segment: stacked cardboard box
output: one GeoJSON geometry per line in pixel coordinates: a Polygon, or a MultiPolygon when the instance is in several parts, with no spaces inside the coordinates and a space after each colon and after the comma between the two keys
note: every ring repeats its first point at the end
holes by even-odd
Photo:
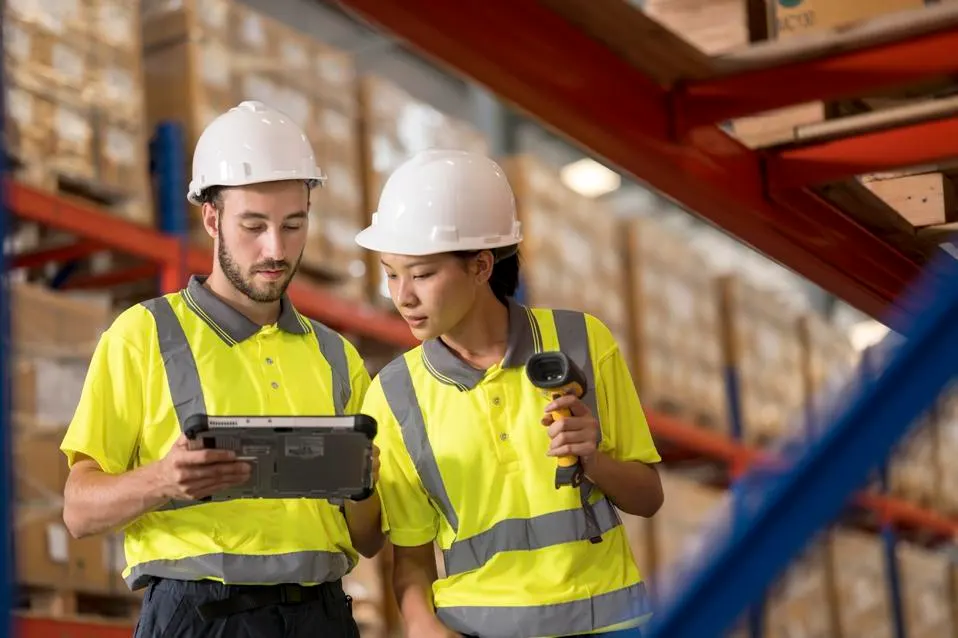
{"type": "Polygon", "coordinates": [[[608,210],[593,200],[576,194],[562,184],[557,170],[530,155],[507,158],[503,163],[515,193],[524,236],[522,247],[523,278],[530,305],[575,309],[593,314],[605,323],[616,338],[625,356],[629,358],[631,340],[628,274],[626,225],[608,210]]]}
{"type": "Polygon", "coordinates": [[[62,522],[62,495],[68,472],[65,458],[59,450],[65,428],[72,416],[78,401],[93,348],[114,314],[105,299],[68,297],[27,283],[12,286],[13,415],[15,428],[14,467],[16,490],[17,578],[24,585],[89,593],[127,596],[130,592],[120,577],[124,562],[120,536],[109,534],[77,540],[70,537],[62,522]]]}
{"type": "Polygon", "coordinates": [[[676,234],[652,220],[631,221],[627,232],[629,260],[632,338],[634,345],[634,376],[643,401],[647,407],[676,412],[693,422],[726,431],[728,422],[723,357],[719,339],[720,331],[719,300],[715,293],[715,281],[701,256],[676,234]]]}
{"type": "Polygon", "coordinates": [[[793,311],[770,294],[735,276],[724,276],[719,280],[718,293],[721,301],[722,325],[721,330],[725,363],[737,370],[739,377],[742,417],[743,440],[750,444],[763,445],[785,436],[793,436],[801,433],[790,431],[795,414],[799,414],[805,398],[802,383],[802,350],[796,323],[798,318],[793,311]]]}
{"type": "MultiPolygon", "coordinates": [[[[782,0],[767,0],[769,23],[768,31],[770,39],[784,39],[835,31],[878,16],[911,9],[921,8],[926,4],[925,0],[851,0],[840,2],[825,0],[803,0],[799,2],[786,2],[782,0]]],[[[734,134],[747,145],[757,147],[792,141],[796,138],[796,132],[799,127],[824,121],[829,115],[829,105],[823,102],[810,102],[735,120],[731,123],[734,134]]],[[[729,28],[733,28],[734,23],[729,23],[729,28]]]]}
{"type": "MultiPolygon", "coordinates": [[[[431,148],[465,150],[488,154],[488,143],[484,136],[470,124],[445,115],[430,105],[414,97],[393,82],[376,76],[362,77],[360,94],[366,210],[375,211],[384,185],[389,176],[399,165],[417,152],[431,148]]],[[[369,269],[369,293],[375,304],[390,308],[385,277],[376,255],[367,255],[366,262],[369,269]]]]}
{"type": "Polygon", "coordinates": [[[935,638],[955,635],[956,628],[954,620],[951,596],[951,573],[952,567],[949,557],[942,553],[930,550],[905,542],[898,542],[896,551],[901,578],[902,594],[902,604],[906,633],[911,638],[935,638]]]}
{"type": "Polygon", "coordinates": [[[937,493],[937,507],[949,514],[958,514],[958,467],[954,461],[958,456],[958,391],[953,387],[942,394],[935,411],[938,426],[935,465],[938,470],[938,481],[939,489],[937,493]]]}
{"type": "MultiPolygon", "coordinates": [[[[239,3],[222,0],[194,2],[152,2],[144,13],[144,32],[148,114],[151,125],[170,118],[184,125],[186,149],[192,149],[203,129],[216,117],[244,100],[259,100],[287,115],[307,133],[320,166],[328,177],[325,187],[312,192],[309,233],[302,260],[304,270],[335,282],[342,296],[356,298],[365,294],[365,262],[352,239],[364,220],[357,78],[352,58],[239,3]]],[[[202,226],[197,210],[190,219],[194,241],[209,248],[212,242],[202,226]]]]}
{"type": "Polygon", "coordinates": [[[807,314],[799,318],[798,329],[802,352],[802,367],[804,394],[810,420],[807,427],[809,433],[814,434],[827,424],[834,412],[835,402],[859,376],[859,357],[846,333],[839,327],[828,322],[819,315],[807,314]]]}
{"type": "Polygon", "coordinates": [[[663,470],[660,474],[665,498],[663,506],[649,522],[646,537],[651,545],[648,573],[650,588],[654,601],[662,601],[674,593],[676,586],[680,586],[682,575],[687,566],[696,564],[696,557],[708,549],[709,534],[720,532],[731,520],[731,504],[728,491],[704,485],[699,482],[675,473],[663,470]]]}
{"type": "Polygon", "coordinates": [[[20,178],[51,188],[68,187],[111,205],[116,213],[148,225],[154,221],[149,191],[138,6],[118,0],[85,0],[63,4],[7,3],[4,16],[7,119],[5,126],[10,151],[21,165],[20,178]]]}
{"type": "Polygon", "coordinates": [[[791,638],[797,636],[804,638],[831,638],[836,635],[835,626],[836,620],[832,603],[833,598],[829,549],[826,536],[813,542],[806,551],[791,564],[784,574],[769,591],[765,617],[765,635],[771,638],[791,638]]]}
{"type": "Polygon", "coordinates": [[[891,610],[888,594],[884,555],[881,539],[878,535],[842,529],[833,531],[831,543],[831,550],[834,567],[834,583],[839,622],[838,636],[867,636],[871,638],[890,638],[893,634],[891,610]]]}

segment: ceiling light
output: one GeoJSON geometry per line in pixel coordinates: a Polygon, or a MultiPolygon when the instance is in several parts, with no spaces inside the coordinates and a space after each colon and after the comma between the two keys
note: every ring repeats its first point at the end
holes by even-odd
{"type": "Polygon", "coordinates": [[[854,324],[850,328],[849,335],[852,344],[855,349],[860,352],[865,350],[870,347],[879,343],[889,332],[889,328],[878,322],[873,320],[868,320],[854,324]]]}
{"type": "Polygon", "coordinates": [[[601,164],[590,158],[585,158],[568,164],[561,169],[561,180],[569,188],[586,197],[595,198],[617,190],[621,184],[621,179],[620,175],[601,164]]]}

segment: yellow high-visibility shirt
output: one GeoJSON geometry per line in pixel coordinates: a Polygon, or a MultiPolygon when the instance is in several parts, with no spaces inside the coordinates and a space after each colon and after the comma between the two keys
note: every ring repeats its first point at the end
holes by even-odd
{"type": "Polygon", "coordinates": [[[550,440],[541,420],[548,401],[528,380],[523,366],[532,353],[561,348],[583,367],[590,387],[585,399],[601,425],[600,450],[618,460],[652,464],[660,461],[627,365],[610,331],[595,317],[577,312],[527,308],[514,302],[509,307],[509,344],[503,361],[486,371],[475,370],[438,340],[430,340],[387,365],[373,381],[362,410],[378,420],[382,467],[379,486],[385,529],[396,546],[421,546],[437,540],[443,552],[447,576],[435,583],[433,593],[439,619],[457,632],[489,635],[559,636],[641,624],[650,615],[645,589],[616,509],[595,486],[588,497],[602,533],[600,543],[589,542],[580,491],[571,487],[555,488],[556,458],[547,456],[550,440]]]}
{"type": "MultiPolygon", "coordinates": [[[[340,335],[298,313],[285,296],[277,323],[260,327],[218,298],[195,276],[184,290],[133,306],[122,313],[102,336],[92,359],[78,407],[61,446],[72,468],[78,453],[94,459],[106,474],[119,474],[162,459],[181,433],[181,425],[190,414],[229,415],[316,415],[358,412],[371,379],[356,349],[340,335]]],[[[340,506],[321,499],[243,499],[226,502],[200,503],[177,509],[159,510],[141,516],[123,529],[127,565],[123,575],[132,590],[145,586],[153,576],[190,580],[210,579],[231,584],[317,583],[338,580],[358,561],[340,506]]]]}

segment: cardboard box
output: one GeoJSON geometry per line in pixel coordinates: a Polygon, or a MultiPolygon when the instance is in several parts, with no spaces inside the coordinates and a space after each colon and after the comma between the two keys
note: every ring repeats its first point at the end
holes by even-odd
{"type": "MultiPolygon", "coordinates": [[[[855,23],[898,11],[920,8],[925,5],[925,0],[768,0],[769,26],[770,39],[782,39],[846,28],[855,23]]],[[[794,140],[798,127],[824,121],[828,116],[828,105],[821,102],[810,102],[737,119],[731,123],[735,136],[750,147],[762,147],[794,140]]]]}
{"type": "Polygon", "coordinates": [[[900,541],[896,549],[901,577],[902,599],[906,633],[909,638],[934,638],[954,636],[956,629],[954,622],[951,595],[951,573],[952,567],[950,559],[946,554],[929,550],[913,544],[900,541]]]}
{"type": "Polygon", "coordinates": [[[719,302],[713,277],[703,258],[685,242],[684,238],[650,219],[633,221],[628,229],[631,285],[634,356],[633,373],[641,398],[646,406],[682,416],[690,422],[725,431],[728,423],[723,354],[720,345],[719,302]]]}
{"type": "MultiPolygon", "coordinates": [[[[400,164],[418,152],[432,148],[468,150],[484,154],[489,154],[488,142],[480,132],[468,124],[457,121],[411,95],[394,82],[370,74],[360,80],[360,104],[363,126],[363,146],[366,211],[376,210],[382,189],[387,179],[400,164]]],[[[382,268],[378,261],[378,255],[369,253],[366,261],[369,273],[369,296],[374,303],[388,309],[392,308],[382,268]]]]}
{"type": "Polygon", "coordinates": [[[725,364],[737,369],[741,390],[743,437],[748,444],[766,445],[781,437],[802,434],[793,430],[795,418],[800,412],[805,399],[802,381],[802,350],[798,330],[796,313],[769,291],[765,291],[735,276],[721,277],[718,288],[722,311],[722,326],[721,331],[725,364]]]}
{"type": "Polygon", "coordinates": [[[72,353],[89,353],[112,321],[113,313],[108,297],[94,295],[75,296],[71,294],[51,291],[39,285],[14,282],[11,286],[11,316],[12,340],[16,347],[31,348],[34,352],[52,349],[55,354],[72,353]]]}
{"type": "Polygon", "coordinates": [[[832,0],[769,0],[770,16],[770,29],[774,39],[779,39],[827,29],[836,29],[875,17],[900,11],[923,8],[926,0],[842,0],[838,2],[832,0]]]}
{"type": "Polygon", "coordinates": [[[891,609],[887,589],[887,579],[882,541],[878,535],[842,529],[838,529],[832,535],[830,543],[834,567],[834,579],[837,598],[836,603],[840,625],[838,636],[867,636],[871,638],[892,638],[891,609]]]}

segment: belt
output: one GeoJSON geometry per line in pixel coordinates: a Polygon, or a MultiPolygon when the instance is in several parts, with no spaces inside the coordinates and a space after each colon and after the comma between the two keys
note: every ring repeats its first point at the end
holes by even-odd
{"type": "MultiPolygon", "coordinates": [[[[330,595],[333,583],[325,583],[315,586],[303,586],[296,584],[283,584],[271,586],[252,586],[224,599],[209,601],[196,606],[198,614],[204,622],[272,605],[293,604],[318,601],[330,595]]],[[[337,591],[342,592],[340,584],[337,580],[337,591]]],[[[346,596],[347,605],[351,602],[350,596],[346,596]]]]}

